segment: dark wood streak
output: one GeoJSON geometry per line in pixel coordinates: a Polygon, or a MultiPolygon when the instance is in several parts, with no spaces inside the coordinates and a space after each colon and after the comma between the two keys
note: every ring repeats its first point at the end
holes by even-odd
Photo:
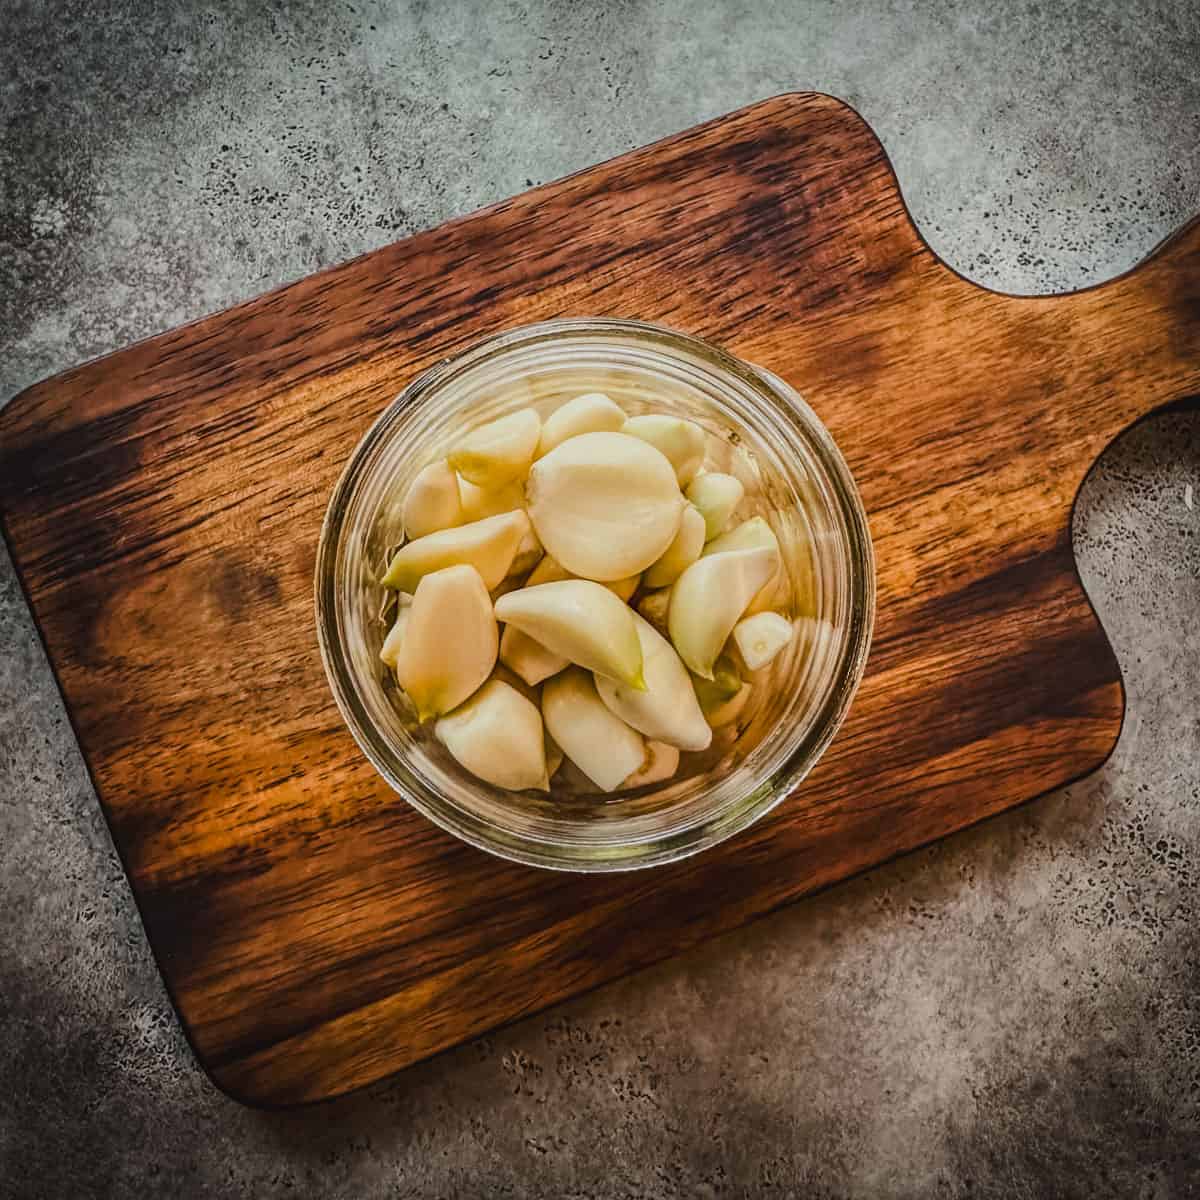
{"type": "Polygon", "coordinates": [[[362,1085],[461,1040],[669,954],[1094,769],[1112,749],[1123,713],[1118,667],[1078,583],[1069,544],[1069,513],[1080,482],[1103,447],[1134,419],[1200,389],[1200,226],[1194,225],[1121,280],[1074,295],[1034,299],[995,295],[961,280],[929,251],[911,224],[882,147],[854,112],[828,97],[801,94],[765,102],[312,277],[33,387],[0,414],[0,495],[10,544],[164,976],[199,1059],[234,1096],[264,1105],[313,1100],[362,1085]],[[374,417],[415,373],[482,336],[518,323],[581,314],[645,317],[714,339],[793,382],[828,424],[854,470],[869,511],[878,564],[879,616],[868,671],[845,726],[805,784],[751,831],[703,856],[631,878],[554,876],[490,859],[429,825],[379,781],[342,725],[322,674],[312,623],[312,559],[325,501],[346,457],[374,417]]]}

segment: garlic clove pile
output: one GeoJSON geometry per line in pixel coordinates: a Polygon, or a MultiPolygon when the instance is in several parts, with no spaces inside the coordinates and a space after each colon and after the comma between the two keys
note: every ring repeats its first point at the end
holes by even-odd
{"type": "Polygon", "coordinates": [[[527,382],[518,402],[528,406],[466,432],[444,457],[419,471],[401,505],[407,542],[393,555],[382,580],[401,600],[380,652],[421,721],[437,718],[434,734],[464,769],[501,788],[548,790],[550,776],[562,767],[557,788],[608,791],[659,784],[678,773],[682,755],[733,744],[761,672],[806,628],[787,619],[813,605],[812,568],[804,606],[798,601],[791,543],[786,570],[775,531],[761,515],[729,527],[745,496],[734,448],[732,473],[703,469],[710,436],[698,423],[664,413],[629,416],[602,391],[576,395],[542,420],[535,408],[559,390],[549,378],[527,382]]]}

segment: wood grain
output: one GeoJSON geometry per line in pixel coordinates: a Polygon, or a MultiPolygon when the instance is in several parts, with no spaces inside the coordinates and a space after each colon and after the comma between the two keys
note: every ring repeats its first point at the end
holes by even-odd
{"type": "Polygon", "coordinates": [[[1068,533],[1072,503],[1089,466],[1117,432],[1160,405],[1200,391],[1200,226],[1194,225],[1132,273],[1094,290],[1049,299],[985,292],[945,268],[913,229],[882,146],[854,111],[811,93],[772,99],[34,386],[0,414],[0,501],[12,550],[167,984],[198,1057],[220,1086],[248,1103],[283,1104],[331,1096],[687,946],[1093,770],[1113,748],[1124,710],[1118,668],[1077,580],[1068,533]],[[312,573],[320,519],[338,471],[371,420],[419,369],[501,328],[567,314],[651,319],[716,341],[781,375],[806,396],[840,444],[865,496],[878,560],[878,623],[867,675],[845,726],[803,788],[748,833],[694,860],[632,876],[571,877],[510,865],[460,844],[424,821],[374,775],[342,725],[322,673],[313,626],[312,573]]]}

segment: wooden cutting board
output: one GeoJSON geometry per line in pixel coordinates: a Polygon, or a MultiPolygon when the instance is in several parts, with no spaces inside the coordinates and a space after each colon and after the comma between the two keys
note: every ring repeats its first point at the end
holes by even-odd
{"type": "Polygon", "coordinates": [[[1005,297],[972,285],[941,264],[913,228],[881,144],[853,110],[824,95],[776,97],[51,379],[23,393],[0,415],[0,499],[11,547],[164,977],[198,1057],[221,1088],[250,1103],[283,1104],[329,1097],[664,956],[1095,769],[1115,745],[1124,709],[1118,667],[1076,577],[1069,535],[1072,502],[1092,462],[1119,430],[1158,406],[1200,391],[1200,225],[1193,225],[1132,273],[1087,292],[1048,298],[1005,297]],[[314,631],[312,575],[320,521],[335,478],[366,427],[415,373],[487,333],[566,314],[648,318],[715,341],[782,376],[806,396],[845,452],[869,511],[878,565],[878,623],[866,677],[845,726],[805,785],[749,833],[684,863],[631,875],[572,877],[511,865],[460,844],[425,821],[379,780],[344,729],[324,678],[314,631]]]}

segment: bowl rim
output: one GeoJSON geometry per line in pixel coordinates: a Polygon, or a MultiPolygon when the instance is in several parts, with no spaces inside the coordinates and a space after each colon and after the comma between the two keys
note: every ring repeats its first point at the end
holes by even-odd
{"type": "MultiPolygon", "coordinates": [[[[384,780],[406,803],[443,830],[483,851],[525,865],[574,873],[597,873],[643,869],[686,858],[730,838],[760,820],[792,794],[823,755],[841,725],[864,674],[874,628],[876,589],[874,553],[866,510],[849,467],[825,425],[798,392],[773,372],[741,359],[713,342],[649,321],[607,317],[567,317],[510,327],[476,340],[418,372],[375,419],[350,454],[334,486],[322,520],[314,571],[314,614],[322,663],[335,703],[356,744],[384,780]],[[813,447],[828,475],[848,544],[849,571],[848,636],[808,737],[795,746],[771,776],[710,819],[666,833],[617,843],[629,853],[598,856],[594,846],[537,840],[495,825],[445,799],[441,806],[428,803],[394,767],[393,756],[376,743],[378,729],[348,680],[353,677],[337,632],[336,562],[350,502],[364,466],[403,414],[449,376],[526,343],[573,335],[643,339],[699,357],[753,389],[778,419],[789,421],[813,447]],[[784,786],[767,786],[782,776],[784,786]]],[[[402,770],[419,780],[418,773],[401,762],[402,770]]]]}

